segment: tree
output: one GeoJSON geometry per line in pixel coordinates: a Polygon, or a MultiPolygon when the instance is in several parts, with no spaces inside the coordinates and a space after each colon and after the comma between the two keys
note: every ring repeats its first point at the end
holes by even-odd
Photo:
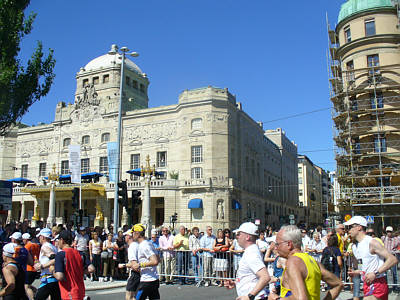
{"type": "Polygon", "coordinates": [[[16,124],[27,111],[30,106],[48,93],[55,77],[53,71],[55,64],[55,60],[53,56],[53,50],[49,49],[48,57],[44,57],[42,42],[38,41],[34,53],[32,54],[25,67],[21,65],[18,55],[20,48],[21,39],[30,33],[36,14],[32,13],[26,19],[24,12],[31,0],[0,0],[0,135],[4,135],[9,127],[16,124]]]}

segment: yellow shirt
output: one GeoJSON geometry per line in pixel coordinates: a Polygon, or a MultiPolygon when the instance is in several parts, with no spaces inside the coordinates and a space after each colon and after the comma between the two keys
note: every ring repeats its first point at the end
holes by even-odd
{"type": "Polygon", "coordinates": [[[344,242],[342,237],[337,233],[336,233],[338,240],[338,247],[342,255],[343,255],[344,251],[344,242]]]}
{"type": "Polygon", "coordinates": [[[179,251],[184,250],[189,250],[189,240],[187,236],[188,235],[181,235],[179,232],[174,238],[173,243],[174,247],[177,243],[178,245],[183,239],[183,242],[181,246],[175,249],[179,251]]]}
{"type": "MultiPolygon", "coordinates": [[[[307,295],[308,300],[320,300],[320,291],[321,271],[318,264],[313,257],[312,257],[307,253],[303,253],[299,252],[292,255],[302,259],[306,266],[308,273],[306,278],[304,282],[306,287],[307,295]]],[[[281,288],[280,297],[283,298],[289,297],[292,293],[290,289],[283,287],[283,280],[282,281],[281,288]]],[[[282,277],[283,279],[286,268],[285,268],[283,272],[282,277]]]]}

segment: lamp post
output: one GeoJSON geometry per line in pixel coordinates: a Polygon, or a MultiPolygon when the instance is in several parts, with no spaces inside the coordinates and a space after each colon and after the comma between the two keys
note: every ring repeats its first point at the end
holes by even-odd
{"type": "Polygon", "coordinates": [[[124,76],[124,72],[125,56],[129,55],[136,58],[139,54],[136,52],[126,53],[130,51],[127,47],[123,47],[120,49],[121,53],[118,52],[118,45],[113,44],[110,51],[107,53],[110,55],[121,55],[122,57],[121,67],[120,88],[118,116],[117,141],[117,160],[115,176],[115,183],[114,206],[114,217],[113,215],[114,223],[113,227],[115,235],[118,233],[119,221],[119,215],[118,192],[118,183],[120,179],[120,156],[121,150],[120,152],[121,145],[120,141],[121,137],[122,119],[122,102],[123,94],[124,76]]]}
{"type": "Polygon", "coordinates": [[[47,225],[50,229],[52,227],[54,222],[55,222],[55,203],[56,199],[55,198],[55,185],[59,178],[59,176],[56,172],[56,167],[54,163],[53,168],[53,172],[48,174],[48,178],[51,183],[50,182],[50,187],[49,206],[49,211],[47,221],[47,225]]]}
{"type": "Polygon", "coordinates": [[[151,202],[150,193],[150,184],[151,178],[152,180],[155,175],[155,166],[154,164],[151,168],[150,164],[150,160],[149,155],[147,155],[146,160],[146,165],[145,167],[141,166],[141,176],[144,177],[145,183],[144,194],[144,198],[142,204],[142,211],[141,222],[146,228],[146,233],[147,237],[150,237],[151,235],[152,220],[151,219],[151,209],[150,200],[151,202]]]}

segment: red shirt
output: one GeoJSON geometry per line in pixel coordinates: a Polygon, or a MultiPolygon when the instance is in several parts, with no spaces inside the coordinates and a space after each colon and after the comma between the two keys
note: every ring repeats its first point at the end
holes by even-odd
{"type": "Polygon", "coordinates": [[[82,259],[79,252],[75,249],[71,248],[64,248],[63,250],[58,252],[55,259],[55,272],[60,272],[64,273],[65,280],[59,281],[59,285],[62,299],[82,300],[85,297],[84,272],[82,259]]]}

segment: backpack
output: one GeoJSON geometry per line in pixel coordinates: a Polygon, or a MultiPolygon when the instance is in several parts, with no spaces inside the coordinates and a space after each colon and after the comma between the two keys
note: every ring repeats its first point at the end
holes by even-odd
{"type": "Polygon", "coordinates": [[[329,251],[325,251],[321,259],[321,264],[329,271],[333,273],[335,270],[335,265],[337,265],[337,259],[333,252],[333,249],[328,247],[329,251]]]}

